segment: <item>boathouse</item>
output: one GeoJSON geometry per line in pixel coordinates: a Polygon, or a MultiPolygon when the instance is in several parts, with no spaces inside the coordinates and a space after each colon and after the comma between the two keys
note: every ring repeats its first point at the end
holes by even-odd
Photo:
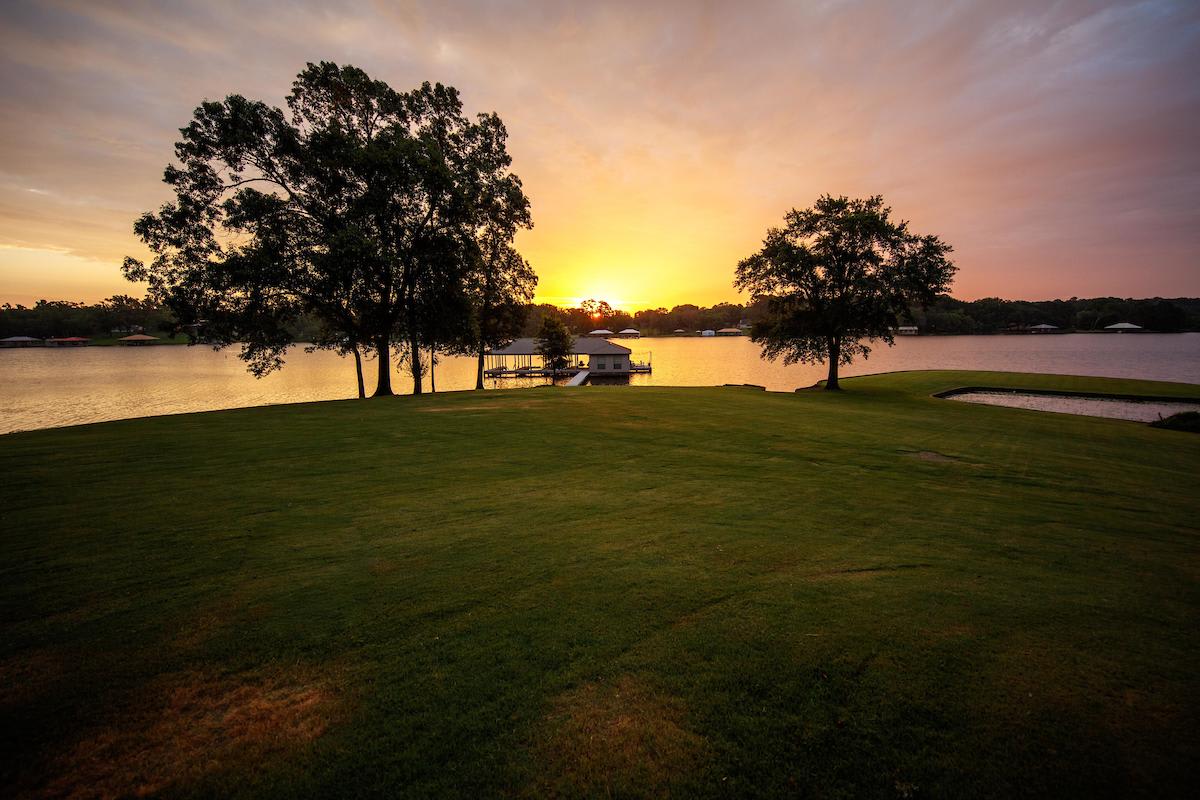
{"type": "Polygon", "coordinates": [[[158,337],[142,334],[135,334],[118,339],[119,344],[127,346],[143,346],[157,343],[161,340],[158,337]]]}
{"type": "MultiPolygon", "coordinates": [[[[586,370],[593,375],[626,375],[632,372],[650,372],[649,365],[632,362],[630,349],[602,338],[586,336],[575,337],[568,368],[562,371],[569,374],[586,370]]],[[[506,377],[549,374],[544,359],[538,351],[538,339],[523,336],[505,347],[492,350],[487,353],[485,374],[491,377],[506,377]]]]}
{"type": "Polygon", "coordinates": [[[590,337],[594,337],[601,338],[610,337],[615,335],[613,331],[602,328],[600,329],[593,330],[586,334],[590,337]]]}
{"type": "Polygon", "coordinates": [[[90,339],[83,337],[57,337],[53,338],[49,338],[45,340],[45,346],[52,347],[77,347],[86,346],[90,343],[90,339]]]}
{"type": "Polygon", "coordinates": [[[43,346],[42,340],[33,337],[23,336],[12,336],[0,340],[0,347],[9,348],[18,348],[38,346],[43,346]]]}

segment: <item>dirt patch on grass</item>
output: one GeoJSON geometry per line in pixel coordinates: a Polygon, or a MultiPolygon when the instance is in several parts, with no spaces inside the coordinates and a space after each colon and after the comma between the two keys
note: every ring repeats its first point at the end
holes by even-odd
{"type": "Polygon", "coordinates": [[[589,682],[558,697],[546,721],[546,736],[534,749],[540,772],[537,783],[525,793],[531,796],[561,795],[666,797],[681,777],[702,764],[707,748],[705,739],[687,728],[686,708],[680,699],[659,692],[636,677],[627,675],[610,682],[589,682]]]}
{"type": "Polygon", "coordinates": [[[168,675],[146,688],[144,697],[108,727],[95,730],[56,763],[55,776],[36,793],[43,796],[113,798],[154,795],[176,785],[194,783],[205,775],[228,769],[253,769],[270,759],[291,754],[320,737],[336,719],[340,706],[328,677],[301,670],[260,676],[216,676],[198,673],[168,675]]]}

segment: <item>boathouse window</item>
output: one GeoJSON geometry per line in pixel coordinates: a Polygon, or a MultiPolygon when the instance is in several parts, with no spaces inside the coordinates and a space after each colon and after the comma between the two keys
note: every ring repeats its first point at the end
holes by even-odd
{"type": "Polygon", "coordinates": [[[597,362],[597,369],[600,370],[605,370],[606,368],[606,362],[602,360],[597,362]]]}

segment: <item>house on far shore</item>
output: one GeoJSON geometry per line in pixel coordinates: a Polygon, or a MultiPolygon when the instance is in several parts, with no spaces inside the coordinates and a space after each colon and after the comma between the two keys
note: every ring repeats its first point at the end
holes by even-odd
{"type": "Polygon", "coordinates": [[[1120,333],[1126,332],[1139,331],[1143,330],[1142,326],[1126,322],[1120,322],[1105,327],[1104,330],[1120,333]]]}
{"type": "Polygon", "coordinates": [[[43,346],[43,340],[32,337],[24,336],[12,336],[0,340],[0,347],[9,348],[17,348],[43,346]]]}
{"type": "Polygon", "coordinates": [[[601,338],[614,336],[615,334],[610,330],[601,328],[591,331],[586,336],[601,338]]]}
{"type": "Polygon", "coordinates": [[[714,333],[718,336],[739,336],[743,334],[743,332],[740,328],[734,327],[727,327],[718,330],[714,333]]]}
{"type": "Polygon", "coordinates": [[[154,344],[160,341],[159,337],[142,334],[138,333],[117,339],[119,344],[127,346],[142,346],[154,344]]]}
{"type": "Polygon", "coordinates": [[[45,340],[45,346],[50,347],[80,347],[89,345],[91,339],[84,337],[54,337],[45,340]]]}
{"type": "Polygon", "coordinates": [[[615,334],[620,338],[640,338],[640,331],[632,328],[626,328],[615,334]]]}
{"type": "Polygon", "coordinates": [[[918,326],[914,325],[902,325],[895,329],[896,335],[907,336],[916,336],[919,332],[918,326]]]}
{"type": "Polygon", "coordinates": [[[716,335],[715,331],[711,329],[707,329],[699,332],[702,337],[712,337],[716,335]]]}

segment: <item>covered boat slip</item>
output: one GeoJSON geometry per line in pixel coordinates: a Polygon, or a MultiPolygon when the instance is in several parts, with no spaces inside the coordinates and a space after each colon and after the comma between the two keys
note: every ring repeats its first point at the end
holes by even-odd
{"type": "MultiPolygon", "coordinates": [[[[648,373],[652,370],[649,357],[644,361],[634,361],[630,349],[602,338],[576,336],[568,366],[558,373],[572,375],[586,371],[592,376],[617,375],[627,375],[631,373],[648,373]]],[[[485,374],[489,377],[523,377],[552,375],[544,358],[539,352],[537,340],[529,336],[515,340],[506,347],[490,351],[485,356],[485,374]]]]}

